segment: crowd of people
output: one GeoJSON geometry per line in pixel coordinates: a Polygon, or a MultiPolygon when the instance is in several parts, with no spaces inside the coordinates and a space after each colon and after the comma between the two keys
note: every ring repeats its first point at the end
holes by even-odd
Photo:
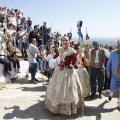
{"type": "MultiPolygon", "coordinates": [[[[13,65],[16,72],[20,72],[20,62],[16,54],[16,50],[19,49],[23,57],[27,56],[29,65],[28,72],[25,74],[31,73],[31,83],[36,84],[38,81],[35,76],[38,68],[40,69],[42,73],[46,73],[48,78],[47,82],[49,82],[47,89],[45,100],[45,107],[50,111],[56,115],[57,113],[69,115],[77,113],[77,109],[81,107],[83,102],[82,99],[83,92],[85,97],[90,96],[91,99],[95,98],[98,90],[100,100],[102,97],[102,91],[105,90],[110,89],[110,93],[109,100],[111,101],[114,92],[118,89],[120,90],[120,43],[118,43],[117,49],[113,50],[112,46],[108,46],[108,49],[101,48],[98,41],[92,41],[93,48],[86,44],[85,48],[81,49],[79,43],[75,43],[74,40],[72,42],[72,34],[71,32],[62,36],[59,32],[52,33],[52,28],[47,28],[45,21],[42,26],[37,25],[36,24],[32,30],[32,21],[29,16],[27,21],[22,12],[16,9],[11,10],[4,7],[0,7],[0,33],[3,37],[0,46],[0,63],[4,65],[4,76],[10,75],[11,67],[10,62],[13,62],[13,65]],[[2,42],[7,43],[3,46],[2,42]],[[84,86],[83,88],[82,81],[84,81],[84,86]],[[4,52],[4,54],[1,53],[4,52]],[[7,56],[7,58],[4,57],[7,56]]],[[[119,97],[118,108],[120,111],[120,93],[119,91],[119,97]]]]}

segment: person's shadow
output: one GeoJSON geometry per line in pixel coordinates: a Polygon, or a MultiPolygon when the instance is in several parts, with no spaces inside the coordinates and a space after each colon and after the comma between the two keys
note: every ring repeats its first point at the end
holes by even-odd
{"type": "Polygon", "coordinates": [[[21,87],[16,89],[21,89],[22,91],[26,91],[37,92],[41,92],[39,91],[43,92],[41,91],[45,92],[47,88],[46,86],[39,86],[35,87],[21,87]]]}
{"type": "Polygon", "coordinates": [[[90,106],[88,107],[87,105],[85,108],[85,116],[96,116],[96,120],[101,120],[101,113],[107,113],[108,112],[109,113],[117,109],[117,107],[115,108],[111,108],[109,109],[103,108],[106,103],[108,103],[107,99],[106,101],[103,102],[103,103],[96,107],[90,106]]]}
{"type": "MultiPolygon", "coordinates": [[[[44,119],[59,120],[74,119],[79,118],[81,115],[81,109],[79,109],[77,114],[75,115],[68,116],[64,115],[61,115],[55,116],[45,108],[44,103],[44,101],[39,101],[39,102],[35,104],[24,110],[20,110],[20,107],[18,106],[14,106],[10,108],[6,108],[5,106],[5,110],[12,109],[13,109],[12,113],[8,113],[3,116],[3,119],[13,119],[14,117],[23,119],[27,119],[32,118],[34,120],[44,119]]],[[[115,110],[116,108],[105,109],[103,108],[106,103],[108,103],[108,101],[104,101],[103,103],[96,107],[91,106],[87,107],[89,106],[85,106],[85,116],[96,116],[96,120],[100,120],[101,118],[101,113],[107,113],[107,112],[109,113],[115,110]]]]}

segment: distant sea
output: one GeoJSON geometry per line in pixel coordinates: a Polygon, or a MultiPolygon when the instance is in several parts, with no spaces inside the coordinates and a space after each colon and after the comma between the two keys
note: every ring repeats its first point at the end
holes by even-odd
{"type": "MultiPolygon", "coordinates": [[[[106,45],[116,47],[118,42],[118,39],[116,38],[90,38],[88,41],[90,46],[91,44],[92,46],[92,42],[95,40],[99,41],[100,44],[104,46],[106,45]]],[[[80,38],[73,38],[73,41],[78,42],[79,40],[78,39],[80,38]]],[[[87,44],[87,40],[84,39],[83,42],[85,44],[87,44]]]]}

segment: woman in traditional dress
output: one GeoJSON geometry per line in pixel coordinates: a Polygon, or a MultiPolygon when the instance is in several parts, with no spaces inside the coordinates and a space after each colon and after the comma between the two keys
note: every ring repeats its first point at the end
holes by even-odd
{"type": "Polygon", "coordinates": [[[84,67],[86,63],[85,60],[84,56],[81,52],[80,54],[79,46],[77,45],[73,48],[76,50],[77,56],[77,63],[78,69],[76,69],[77,72],[80,80],[82,84],[82,79],[84,82],[84,97],[88,97],[90,94],[90,82],[88,73],[85,67],[84,67]],[[82,68],[80,65],[80,60],[82,56],[82,68]]]}
{"type": "MultiPolygon", "coordinates": [[[[45,105],[48,110],[55,114],[60,113],[58,114],[63,114],[68,115],[75,114],[77,113],[77,109],[81,107],[82,105],[82,88],[81,83],[78,76],[76,71],[75,69],[77,68],[76,64],[77,56],[76,52],[73,48],[69,47],[69,38],[65,36],[65,37],[62,38],[62,47],[59,48],[58,52],[59,54],[60,60],[60,64],[55,70],[48,86],[46,95],[45,100],[45,105]]],[[[57,57],[58,55],[54,55],[57,57]]]]}

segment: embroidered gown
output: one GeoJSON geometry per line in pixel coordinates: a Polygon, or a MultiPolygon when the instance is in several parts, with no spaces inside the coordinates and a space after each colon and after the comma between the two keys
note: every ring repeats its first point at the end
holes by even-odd
{"type": "MultiPolygon", "coordinates": [[[[88,73],[85,67],[83,68],[81,68],[79,63],[80,61],[79,54],[77,57],[77,63],[78,69],[76,69],[77,73],[79,77],[79,79],[82,85],[82,78],[83,78],[84,84],[84,97],[86,97],[90,95],[90,81],[88,73]],[[83,74],[83,77],[82,76],[83,74]]],[[[82,55],[82,65],[85,65],[86,63],[84,58],[82,55]]]]}
{"type": "Polygon", "coordinates": [[[57,51],[59,51],[60,63],[60,64],[55,70],[48,86],[47,89],[45,100],[45,107],[50,111],[53,113],[58,113],[68,115],[75,114],[77,113],[77,109],[81,107],[82,105],[82,87],[77,73],[75,69],[76,67],[77,69],[76,63],[77,57],[76,53],[74,49],[69,47],[66,53],[62,47],[57,51]]]}

